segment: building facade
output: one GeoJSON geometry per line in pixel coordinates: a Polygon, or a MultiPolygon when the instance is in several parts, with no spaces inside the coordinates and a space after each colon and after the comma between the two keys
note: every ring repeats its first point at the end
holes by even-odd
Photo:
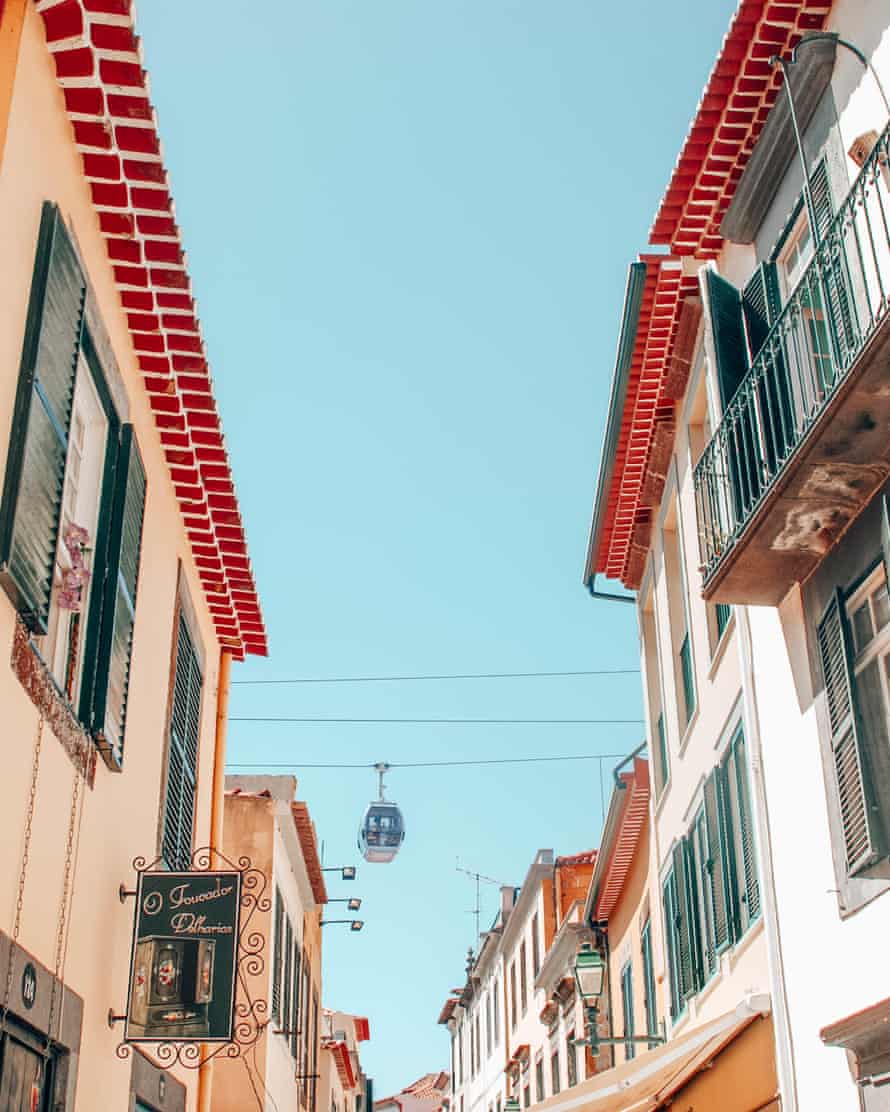
{"type": "Polygon", "coordinates": [[[317,1106],[321,1112],[368,1112],[368,1080],[362,1068],[360,1057],[361,1043],[370,1040],[370,1028],[367,1018],[323,1009],[322,1015],[317,1106]]]}
{"type": "Polygon", "coordinates": [[[0,983],[0,1107],[133,1108],[136,1102],[165,1111],[209,1106],[210,1070],[164,1069],[138,1048],[118,1057],[123,1028],[107,1020],[126,1011],[134,904],[118,893],[133,886],[135,858],[182,870],[201,847],[220,848],[225,709],[230,661],[267,650],[231,475],[129,5],[7,0],[0,4],[0,318],[0,656],[0,695],[6,751],[0,805],[8,829],[0,840],[0,983]]]}
{"type": "Polygon", "coordinates": [[[267,941],[265,963],[255,975],[245,974],[252,998],[267,1001],[270,1019],[249,1058],[247,1069],[241,1060],[223,1058],[214,1066],[214,1112],[230,1112],[250,1106],[256,1089],[278,1109],[328,1110],[319,1100],[319,1059],[322,1038],[321,993],[321,916],[327,895],[320,864],[316,834],[305,803],[295,800],[297,780],[290,776],[230,776],[226,778],[223,853],[234,863],[246,856],[268,881],[269,910],[258,910],[251,924],[267,941]]]}
{"type": "Polygon", "coordinates": [[[655,803],[653,832],[665,913],[664,977],[670,988],[670,1031],[678,1032],[732,1005],[744,987],[768,993],[782,1108],[887,1108],[889,981],[880,949],[887,930],[890,699],[884,656],[889,634],[887,502],[890,245],[888,215],[890,16],[885,5],[840,2],[740,3],[654,222],[650,242],[670,252],[642,257],[631,268],[586,576],[605,574],[637,592],[655,803]],[[832,977],[813,976],[818,958],[831,955],[832,977]]]}

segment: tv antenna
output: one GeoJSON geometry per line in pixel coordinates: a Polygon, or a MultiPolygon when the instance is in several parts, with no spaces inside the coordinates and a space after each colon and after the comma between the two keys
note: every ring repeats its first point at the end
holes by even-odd
{"type": "Polygon", "coordinates": [[[469,877],[475,881],[475,906],[468,913],[473,914],[475,918],[475,933],[477,941],[480,935],[481,895],[481,883],[504,887],[501,881],[490,877],[462,866],[459,857],[456,860],[456,871],[469,877]]]}

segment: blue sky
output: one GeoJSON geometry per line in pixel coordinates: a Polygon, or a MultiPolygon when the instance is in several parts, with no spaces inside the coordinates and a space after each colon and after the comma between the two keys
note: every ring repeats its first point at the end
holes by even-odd
{"type": "MultiPolygon", "coordinates": [[[[138,12],[153,94],[270,637],[271,657],[235,668],[234,679],[634,667],[638,658],[633,609],[591,600],[580,583],[627,265],[640,250],[734,6],[731,0],[651,0],[610,6],[589,0],[274,0],[248,5],[232,0],[143,0],[138,12]]],[[[602,818],[596,763],[392,771],[388,786],[404,809],[409,836],[394,865],[361,865],[355,885],[331,884],[331,895],[362,895],[365,932],[325,929],[325,1004],[370,1017],[372,1038],[362,1056],[380,1097],[448,1063],[448,1039],[435,1020],[450,989],[462,983],[466,949],[474,943],[473,885],[454,863],[518,885],[539,846],[567,855],[596,845],[602,818]]],[[[292,762],[331,864],[354,863],[356,825],[375,788],[372,772],[311,770],[305,764],[626,752],[641,739],[642,726],[316,726],[231,723],[229,761],[292,762]]],[[[627,677],[233,688],[231,716],[640,718],[639,678],[627,677]]],[[[484,888],[483,923],[495,916],[495,888],[484,888]]]]}

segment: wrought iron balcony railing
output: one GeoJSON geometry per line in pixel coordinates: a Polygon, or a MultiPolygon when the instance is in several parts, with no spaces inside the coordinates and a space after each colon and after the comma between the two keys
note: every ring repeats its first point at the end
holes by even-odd
{"type": "Polygon", "coordinates": [[[883,321],[890,315],[890,124],[878,140],[835,216],[821,232],[820,244],[770,330],[696,466],[694,478],[701,558],[705,586],[730,553],[808,435],[817,435],[818,420],[883,321]]]}

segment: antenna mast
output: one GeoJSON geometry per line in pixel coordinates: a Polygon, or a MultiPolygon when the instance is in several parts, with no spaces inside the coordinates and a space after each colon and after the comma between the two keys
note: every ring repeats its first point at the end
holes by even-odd
{"type": "Polygon", "coordinates": [[[475,881],[475,906],[470,912],[475,917],[475,933],[477,940],[480,935],[481,897],[481,882],[498,886],[503,886],[500,881],[475,871],[465,868],[460,865],[460,859],[456,858],[456,871],[462,873],[475,881]]]}

